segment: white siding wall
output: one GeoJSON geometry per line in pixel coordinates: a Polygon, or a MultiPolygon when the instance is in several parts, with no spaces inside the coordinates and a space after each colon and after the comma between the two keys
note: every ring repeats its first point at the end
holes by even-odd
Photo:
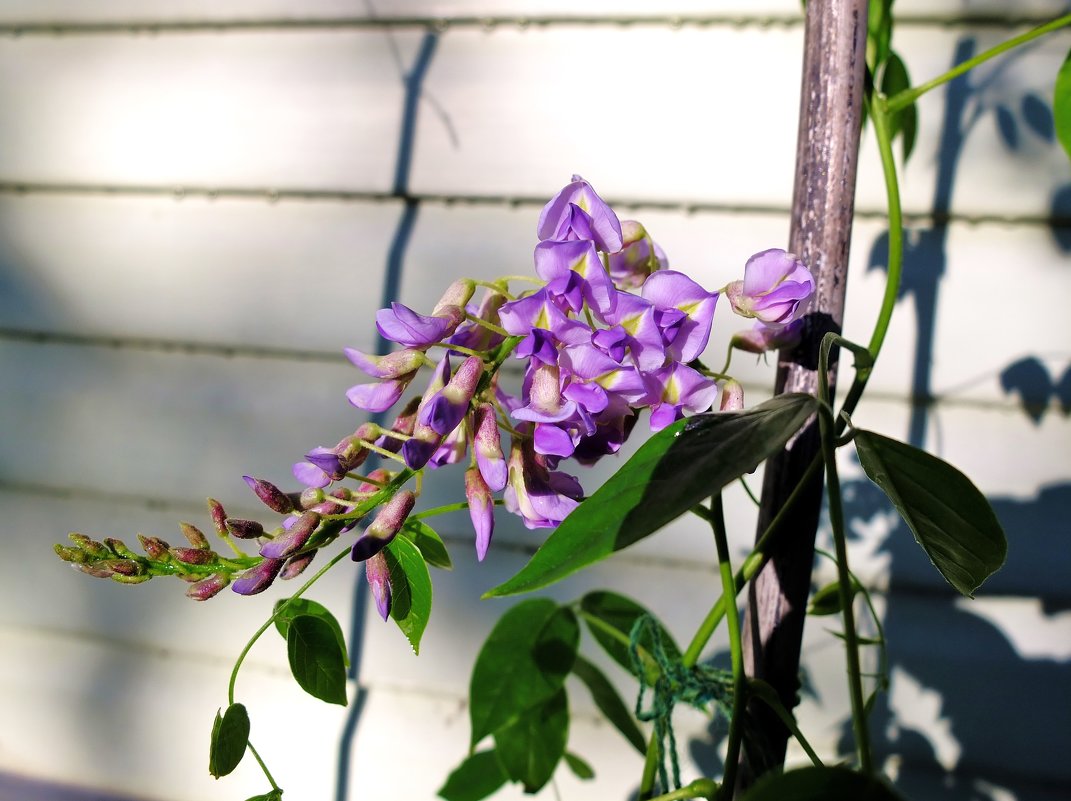
{"type": "MultiPolygon", "coordinates": [[[[406,188],[419,207],[397,276],[403,301],[426,307],[455,275],[485,277],[527,270],[538,206],[577,171],[648,226],[675,264],[713,289],[734,278],[751,252],[786,243],[803,32],[796,0],[677,0],[656,5],[657,18],[618,25],[614,19],[650,15],[655,4],[583,2],[397,0],[375,4],[353,0],[100,0],[5,0],[0,6],[0,474],[4,553],[0,566],[0,772],[162,801],[243,797],[265,789],[252,760],[218,785],[205,772],[209,726],[241,642],[269,613],[271,599],[224,595],[201,606],[183,599],[181,585],[158,580],[134,589],[71,574],[50,552],[69,530],[133,540],[136,531],[176,538],[175,519],[203,520],[206,494],[253,514],[242,473],[283,481],[302,451],[352,430],[357,418],[341,393],[360,378],[337,354],[343,345],[369,347],[406,188]],[[401,145],[406,74],[424,52],[422,92],[409,149],[401,145]],[[377,27],[375,16],[438,19],[432,49],[421,26],[377,27]]],[[[856,571],[876,588],[890,639],[894,684],[874,723],[879,746],[913,798],[1058,799],[1071,789],[1069,509],[1071,502],[1071,320],[1068,316],[1071,171],[1051,132],[1051,81],[1070,44],[1065,32],[974,72],[967,83],[922,99],[920,142],[903,178],[916,262],[858,424],[917,441],[965,470],[991,498],[1009,532],[1010,560],[973,603],[957,601],[866,484],[851,482],[856,571]]],[[[418,659],[393,627],[350,607],[356,573],[342,565],[312,592],[364,639],[359,685],[367,693],[350,750],[348,797],[430,798],[467,746],[467,678],[476,649],[504,606],[477,597],[520,567],[538,538],[504,517],[490,559],[477,567],[463,516],[443,524],[458,569],[436,576],[436,611],[418,659]]],[[[333,798],[346,712],[306,698],[289,678],[281,642],[269,636],[249,656],[237,692],[253,714],[253,736],[290,798],[333,798]]],[[[716,595],[708,534],[686,520],[553,590],[563,600],[600,586],[640,596],[686,640],[716,595]]],[[[966,46],[977,52],[1064,8],[1053,0],[967,2],[904,0],[895,42],[917,81],[943,71],[966,46]]],[[[865,341],[882,289],[882,186],[873,144],[866,142],[861,169],[845,334],[865,341]]],[[[817,619],[805,635],[807,682],[800,718],[824,753],[835,754],[848,715],[840,645],[817,619]]],[[[577,687],[571,747],[596,767],[600,798],[624,798],[637,782],[638,764],[577,687]]],[[[731,536],[741,554],[753,536],[754,514],[741,491],[729,491],[731,536]]],[[[696,741],[700,767],[711,764],[705,719],[684,713],[679,722],[686,753],[696,741]]],[[[770,368],[743,364],[752,400],[770,391],[770,368]]],[[[456,475],[430,481],[429,500],[456,498],[456,475]]],[[[561,798],[591,798],[591,789],[562,774],[561,798]]],[[[710,350],[720,354],[736,323],[722,315],[710,350]]]]}

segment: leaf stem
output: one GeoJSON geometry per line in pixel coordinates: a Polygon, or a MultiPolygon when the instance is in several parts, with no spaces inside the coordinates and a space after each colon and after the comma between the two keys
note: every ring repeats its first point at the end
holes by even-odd
{"type": "Polygon", "coordinates": [[[232,669],[228,687],[228,705],[234,704],[234,693],[237,676],[240,668],[246,656],[258,639],[273,623],[278,617],[292,602],[300,597],[318,580],[330,569],[350,553],[350,549],[344,549],[319,570],[292,595],[276,608],[274,612],[258,630],[253,634],[240,653],[232,669]]]}
{"type": "Polygon", "coordinates": [[[703,778],[696,780],[677,790],[660,795],[649,801],[681,801],[685,799],[704,798],[713,798],[718,786],[712,779],[703,778]]]}
{"type": "MultiPolygon", "coordinates": [[[[747,700],[747,679],[744,669],[739,616],[734,602],[731,613],[726,615],[730,646],[731,662],[733,677],[733,703],[729,726],[724,773],[719,796],[730,800],[734,791],[742,736],[742,723],[747,700]]],[[[722,585],[722,598],[736,598],[736,588],[728,548],[721,493],[716,493],[710,500],[710,522],[715,542],[722,585]]]]}
{"type": "Polygon", "coordinates": [[[1071,14],[1067,14],[1018,36],[1012,38],[960,64],[943,74],[918,86],[901,91],[887,101],[886,106],[888,112],[893,113],[909,106],[918,98],[929,91],[954,79],[992,58],[1041,36],[1071,24],[1071,14]]]}
{"type": "Polygon", "coordinates": [[[274,779],[267,766],[251,742],[247,739],[247,748],[260,766],[265,776],[271,785],[273,791],[281,793],[281,789],[274,779]]]}
{"type": "Polygon", "coordinates": [[[822,453],[826,468],[827,498],[828,513],[837,556],[838,584],[845,630],[846,654],[853,728],[862,771],[868,775],[873,772],[862,685],[858,638],[853,611],[853,586],[848,563],[841,494],[835,455],[834,417],[830,407],[830,392],[828,376],[829,351],[841,338],[831,332],[823,338],[819,351],[819,399],[818,418],[820,429],[822,453]]]}

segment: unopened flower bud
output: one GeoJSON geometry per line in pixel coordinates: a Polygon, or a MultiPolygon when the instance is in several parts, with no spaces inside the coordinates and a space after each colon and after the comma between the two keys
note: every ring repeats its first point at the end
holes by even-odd
{"type": "Polygon", "coordinates": [[[148,581],[153,577],[149,574],[127,575],[119,573],[114,573],[109,577],[114,581],[123,584],[139,584],[148,581]]]}
{"type": "Polygon", "coordinates": [[[259,522],[255,521],[233,518],[226,519],[226,531],[236,538],[243,539],[254,539],[264,534],[264,528],[259,522]]]}
{"type": "Polygon", "coordinates": [[[198,527],[186,522],[180,522],[179,524],[182,534],[193,548],[208,550],[211,546],[203,533],[198,527]]]}
{"type": "Polygon", "coordinates": [[[489,488],[478,468],[469,468],[465,474],[465,491],[471,519],[475,532],[475,544],[478,560],[482,562],[486,554],[494,531],[494,502],[489,488]]]}
{"type": "Polygon", "coordinates": [[[70,540],[79,548],[85,552],[91,557],[99,559],[108,557],[114,554],[107,546],[84,535],[73,532],[68,535],[70,540]]]}
{"type": "Polygon", "coordinates": [[[244,481],[264,504],[274,511],[280,514],[288,514],[293,511],[293,505],[289,497],[273,484],[267,481],[250,476],[243,476],[244,481]]]}
{"type": "Polygon", "coordinates": [[[372,523],[367,528],[362,536],[355,542],[350,555],[354,561],[364,561],[380,551],[397,535],[415,505],[416,497],[410,490],[401,490],[380,509],[372,523]]]}
{"type": "Polygon", "coordinates": [[[157,561],[166,560],[170,557],[169,550],[170,547],[168,543],[156,537],[146,536],[138,533],[138,537],[143,549],[149,558],[157,561]]]}
{"type": "Polygon", "coordinates": [[[286,559],[304,546],[319,525],[321,520],[320,515],[313,511],[306,511],[283,533],[261,546],[260,553],[264,557],[272,559],[286,559]]]}
{"type": "Polygon", "coordinates": [[[315,557],[318,551],[316,549],[292,556],[287,559],[279,575],[282,580],[289,580],[298,576],[308,567],[315,557]]]}
{"type": "Polygon", "coordinates": [[[473,280],[463,278],[453,282],[447,289],[433,309],[432,316],[441,316],[451,307],[463,309],[472,297],[475,291],[476,285],[473,280]]]}
{"type": "Polygon", "coordinates": [[[445,436],[451,433],[460,423],[466,414],[484,369],[482,359],[476,356],[470,356],[462,364],[442,389],[422,405],[418,413],[417,425],[426,425],[439,434],[445,436]]]}
{"type": "Polygon", "coordinates": [[[139,556],[129,549],[123,541],[116,538],[109,538],[104,539],[104,544],[115,554],[120,557],[137,559],[139,556]]]}
{"type": "Polygon", "coordinates": [[[198,581],[190,585],[187,589],[186,593],[187,597],[197,601],[204,601],[215,596],[230,583],[230,577],[224,573],[217,573],[198,581]]]}
{"type": "Polygon", "coordinates": [[[381,356],[371,355],[352,348],[344,348],[344,354],[353,364],[369,376],[383,380],[394,380],[410,375],[416,371],[423,365],[425,357],[422,350],[408,348],[381,356]]]}
{"type": "Polygon", "coordinates": [[[389,569],[384,553],[377,553],[365,561],[365,574],[379,613],[385,622],[389,616],[391,606],[392,596],[389,578],[389,569]]]}
{"type": "Polygon", "coordinates": [[[145,571],[142,565],[138,562],[131,559],[115,559],[98,562],[96,567],[109,571],[113,575],[117,575],[130,577],[143,575],[145,571]]]}
{"type": "Polygon", "coordinates": [[[300,493],[299,506],[303,509],[309,509],[322,502],[326,496],[322,488],[313,487],[309,487],[300,493]]]}
{"type": "Polygon", "coordinates": [[[86,563],[90,558],[88,554],[78,548],[74,548],[56,544],[53,551],[63,560],[77,565],[86,563]]]}
{"type": "Polygon", "coordinates": [[[736,411],[744,409],[744,394],[742,385],[734,379],[728,379],[718,383],[721,390],[721,398],[719,407],[721,411],[736,411]]]}
{"type": "MultiPolygon", "coordinates": [[[[390,432],[396,433],[406,436],[412,435],[416,421],[417,412],[421,399],[413,397],[405,406],[390,428],[390,432]]],[[[380,447],[397,454],[404,441],[400,438],[392,438],[389,433],[385,433],[376,443],[380,447]]]]}
{"type": "Polygon", "coordinates": [[[72,567],[90,576],[100,578],[110,578],[113,574],[110,570],[100,566],[101,563],[87,564],[78,564],[72,563],[72,567]]]}
{"type": "Polygon", "coordinates": [[[208,497],[207,502],[209,511],[218,535],[224,538],[228,537],[227,516],[223,507],[217,500],[208,497]]]}
{"type": "Polygon", "coordinates": [[[168,551],[174,558],[183,563],[194,565],[203,565],[211,562],[218,557],[213,551],[196,548],[172,547],[168,551]]]}
{"type": "Polygon", "coordinates": [[[260,593],[269,587],[278,575],[284,564],[284,560],[278,559],[264,559],[261,563],[241,573],[231,586],[232,590],[238,594],[249,595],[260,593]]]}
{"type": "Polygon", "coordinates": [[[495,412],[490,404],[485,403],[478,407],[475,418],[474,449],[479,470],[488,487],[494,491],[501,491],[507,483],[507,467],[501,446],[501,440],[495,412]]]}

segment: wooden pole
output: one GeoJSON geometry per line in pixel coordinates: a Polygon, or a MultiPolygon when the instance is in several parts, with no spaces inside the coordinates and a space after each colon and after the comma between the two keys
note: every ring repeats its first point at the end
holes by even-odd
{"type": "MultiPolygon", "coordinates": [[[[817,395],[817,353],[822,337],[829,331],[841,332],[853,211],[864,82],[868,0],[809,0],[806,6],[805,42],[796,168],[789,247],[813,270],[817,284],[816,300],[800,346],[780,353],[775,392],[805,392],[817,395]]],[[[750,586],[744,626],[745,671],[772,684],[788,710],[797,705],[799,658],[823,483],[820,476],[811,483],[794,519],[778,538],[769,562],[750,586]]],[[[817,422],[812,423],[766,466],[758,526],[761,533],[784,503],[819,449],[817,422]]],[[[745,753],[741,781],[743,785],[783,762],[789,731],[764,705],[754,703],[750,711],[760,746],[745,753]]],[[[836,372],[835,352],[830,366],[832,382],[836,372]]]]}

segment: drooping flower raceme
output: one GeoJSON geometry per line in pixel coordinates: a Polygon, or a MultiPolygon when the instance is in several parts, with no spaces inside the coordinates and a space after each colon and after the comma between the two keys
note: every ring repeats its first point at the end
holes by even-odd
{"type": "MultiPolygon", "coordinates": [[[[466,461],[462,490],[475,534],[476,556],[483,561],[493,537],[496,505],[502,504],[530,529],[555,527],[581,503],[585,491],[567,464],[590,465],[621,450],[645,409],[654,432],[685,416],[708,411],[721,394],[720,409],[740,409],[743,390],[730,376],[714,373],[699,361],[708,343],[719,296],[684,273],[670,269],[667,256],[638,221],[622,221],[587,181],[576,175],[540,212],[531,259],[534,287],[505,278],[485,283],[462,278],[449,286],[428,315],[396,301],[375,315],[378,334],[400,347],[382,356],[347,347],[347,359],[371,380],[356,384],[345,393],[353,406],[372,413],[386,413],[401,403],[422,370],[432,368],[422,395],[409,398],[389,427],[365,422],[332,447],[314,446],[291,470],[303,489],[290,493],[261,478],[244,477],[259,500],[282,519],[274,525],[229,516],[216,500],[209,503],[214,526],[220,537],[255,544],[255,556],[224,557],[211,550],[204,535],[184,523],[191,548],[173,548],[158,538],[141,538],[148,558],[133,555],[118,541],[95,542],[78,534],[73,547],[56,546],[60,555],[85,572],[133,584],[168,572],[192,583],[188,595],[202,601],[228,586],[240,594],[260,593],[276,580],[299,576],[323,547],[357,529],[350,546],[353,560],[363,562],[379,614],[387,618],[392,607],[391,554],[396,537],[409,537],[421,484],[408,482],[424,471],[466,461]],[[355,472],[374,460],[379,461],[366,476],[355,472]],[[520,368],[500,373],[511,362],[520,368]]],[[[796,257],[781,250],[765,250],[746,262],[743,278],[724,287],[733,311],[756,320],[756,329],[734,337],[734,346],[758,352],[797,338],[815,286],[809,271],[796,257]]]]}

